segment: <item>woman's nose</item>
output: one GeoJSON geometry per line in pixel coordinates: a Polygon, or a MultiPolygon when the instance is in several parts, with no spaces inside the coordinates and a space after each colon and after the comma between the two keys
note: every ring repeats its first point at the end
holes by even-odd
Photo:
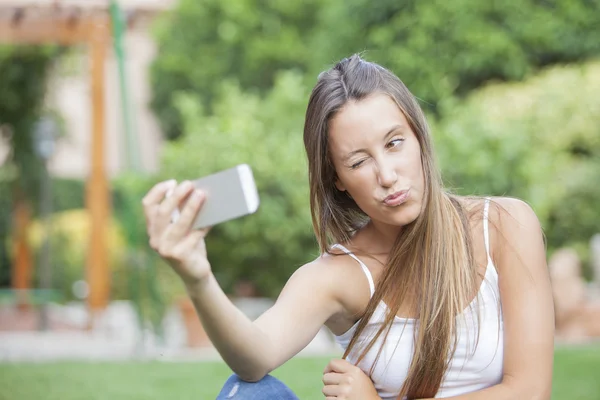
{"type": "Polygon", "coordinates": [[[389,161],[388,163],[380,163],[378,167],[379,171],[378,172],[378,183],[383,187],[393,187],[397,180],[397,175],[395,169],[389,161]]]}

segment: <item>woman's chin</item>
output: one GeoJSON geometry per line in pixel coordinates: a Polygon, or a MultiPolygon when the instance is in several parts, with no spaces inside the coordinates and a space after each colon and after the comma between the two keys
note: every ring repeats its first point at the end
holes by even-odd
{"type": "Polygon", "coordinates": [[[378,220],[381,223],[388,225],[396,226],[400,227],[405,226],[415,221],[418,217],[420,213],[420,207],[416,204],[412,204],[405,208],[398,207],[392,212],[387,212],[380,215],[374,220],[378,220]]]}

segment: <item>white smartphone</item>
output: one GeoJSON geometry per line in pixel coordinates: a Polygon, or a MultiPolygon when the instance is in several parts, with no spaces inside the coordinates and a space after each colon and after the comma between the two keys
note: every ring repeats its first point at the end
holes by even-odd
{"type": "MultiPolygon", "coordinates": [[[[259,207],[259,198],[251,168],[246,164],[242,164],[235,167],[192,181],[195,188],[202,190],[205,194],[206,198],[196,219],[193,224],[192,229],[200,229],[211,226],[233,219],[254,213],[259,207]]],[[[174,222],[179,218],[180,212],[177,208],[172,215],[172,221],[174,222]]]]}

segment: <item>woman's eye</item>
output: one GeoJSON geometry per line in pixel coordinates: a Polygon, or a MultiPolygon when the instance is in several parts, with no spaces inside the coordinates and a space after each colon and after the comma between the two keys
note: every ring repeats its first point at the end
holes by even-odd
{"type": "Polygon", "coordinates": [[[350,166],[352,168],[350,169],[355,169],[359,167],[364,161],[365,160],[360,160],[362,161],[359,161],[355,163],[350,166]]]}
{"type": "Polygon", "coordinates": [[[397,138],[399,139],[394,139],[387,143],[386,147],[389,148],[387,149],[396,147],[402,143],[405,139],[401,138],[397,138]]]}

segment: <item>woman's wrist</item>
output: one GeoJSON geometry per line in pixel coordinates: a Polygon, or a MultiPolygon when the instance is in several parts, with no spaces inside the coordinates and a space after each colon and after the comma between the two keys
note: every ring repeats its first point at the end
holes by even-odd
{"type": "Polygon", "coordinates": [[[210,285],[214,281],[214,277],[212,273],[208,273],[205,277],[191,281],[184,281],[185,290],[190,298],[194,298],[202,295],[207,290],[210,285]]]}

